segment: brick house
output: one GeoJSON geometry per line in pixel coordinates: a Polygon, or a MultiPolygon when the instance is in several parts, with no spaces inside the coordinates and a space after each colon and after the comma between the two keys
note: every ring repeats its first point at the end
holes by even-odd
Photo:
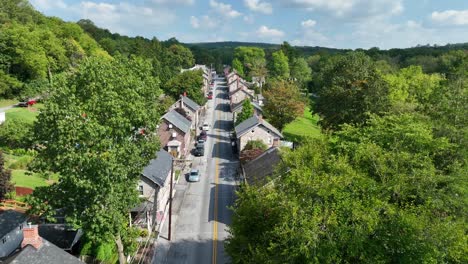
{"type": "Polygon", "coordinates": [[[276,146],[280,146],[280,140],[283,139],[283,136],[280,131],[279,131],[260,116],[254,116],[244,121],[235,127],[235,131],[237,140],[238,152],[242,151],[246,145],[248,141],[257,140],[261,140],[269,147],[276,146]]]}
{"type": "Polygon", "coordinates": [[[140,198],[144,198],[145,200],[141,205],[131,210],[132,219],[134,219],[135,223],[146,227],[149,229],[154,224],[159,223],[162,221],[166,211],[169,198],[170,179],[172,172],[172,163],[173,157],[166,150],[161,150],[156,153],[156,158],[151,160],[149,164],[144,168],[138,183],[138,189],[140,198]]]}
{"type": "Polygon", "coordinates": [[[174,110],[178,108],[182,109],[188,117],[189,121],[191,121],[191,128],[194,129],[198,126],[199,126],[200,114],[201,106],[199,105],[188,97],[186,96],[181,96],[179,100],[170,107],[169,110],[174,110]]]}
{"type": "Polygon", "coordinates": [[[190,121],[176,111],[175,110],[171,110],[163,116],[159,125],[158,129],[158,133],[162,147],[175,157],[185,156],[189,151],[188,147],[190,143],[190,133],[191,121],[190,121]]]}

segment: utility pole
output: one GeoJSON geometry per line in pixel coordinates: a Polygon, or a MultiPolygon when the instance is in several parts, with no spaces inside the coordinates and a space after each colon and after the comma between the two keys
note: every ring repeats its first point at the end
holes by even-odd
{"type": "Polygon", "coordinates": [[[171,240],[171,236],[172,218],[172,209],[173,191],[173,183],[174,165],[175,159],[172,159],[171,171],[170,186],[169,210],[169,221],[168,234],[168,238],[169,242],[171,240]]]}

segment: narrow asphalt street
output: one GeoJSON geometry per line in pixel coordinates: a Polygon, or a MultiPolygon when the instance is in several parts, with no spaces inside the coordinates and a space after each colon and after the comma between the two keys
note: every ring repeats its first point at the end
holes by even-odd
{"type": "Polygon", "coordinates": [[[202,176],[199,182],[190,183],[185,179],[181,179],[176,187],[176,193],[184,197],[178,197],[181,202],[175,205],[172,236],[172,241],[167,241],[156,246],[156,253],[153,263],[175,263],[179,264],[192,263],[229,263],[228,258],[224,251],[224,241],[227,236],[226,230],[231,220],[231,211],[227,208],[233,204],[236,184],[235,177],[237,165],[237,159],[232,150],[229,133],[232,129],[232,115],[230,111],[225,78],[218,78],[214,90],[214,98],[207,103],[207,111],[205,123],[211,124],[211,128],[209,132],[204,157],[195,157],[192,167],[200,170],[202,176]]]}

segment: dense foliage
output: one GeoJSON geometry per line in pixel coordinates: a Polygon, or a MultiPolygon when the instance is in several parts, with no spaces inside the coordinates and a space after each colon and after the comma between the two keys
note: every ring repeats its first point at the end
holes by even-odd
{"type": "Polygon", "coordinates": [[[249,98],[248,98],[244,100],[242,104],[242,109],[240,113],[237,116],[235,120],[235,126],[236,126],[254,115],[254,108],[249,98]]]}
{"type": "Polygon", "coordinates": [[[2,151],[0,151],[0,201],[3,201],[8,193],[14,190],[14,186],[11,182],[11,170],[8,170],[5,166],[5,162],[4,155],[2,151]]]}
{"type": "Polygon", "coordinates": [[[195,71],[186,71],[173,77],[164,85],[165,87],[164,89],[166,93],[176,99],[178,99],[181,95],[185,94],[199,105],[204,105],[206,101],[205,95],[202,89],[203,83],[202,70],[197,70],[195,71]]]}
{"type": "Polygon", "coordinates": [[[158,140],[155,134],[157,121],[161,115],[156,104],[161,93],[157,79],[151,77],[151,63],[139,58],[132,59],[118,58],[111,60],[104,60],[96,58],[83,61],[76,71],[65,78],[57,78],[52,92],[39,116],[34,128],[35,137],[41,147],[36,161],[38,168],[47,169],[60,174],[60,180],[50,186],[37,188],[30,200],[32,214],[53,215],[56,209],[62,209],[69,223],[81,227],[90,241],[96,245],[106,241],[115,241],[120,255],[124,253],[122,237],[128,229],[128,211],[139,202],[135,186],[143,169],[155,155],[159,147],[158,140]]]}

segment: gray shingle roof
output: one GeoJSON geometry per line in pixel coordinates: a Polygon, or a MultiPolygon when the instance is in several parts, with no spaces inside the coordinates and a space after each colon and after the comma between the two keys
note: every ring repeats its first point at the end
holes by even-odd
{"type": "Polygon", "coordinates": [[[189,97],[183,96],[182,99],[183,103],[187,105],[187,106],[195,111],[198,111],[200,109],[200,105],[199,105],[191,99],[189,97]]]}
{"type": "Polygon", "coordinates": [[[279,132],[276,128],[266,121],[262,119],[260,119],[256,116],[255,115],[250,118],[245,120],[235,127],[235,131],[238,138],[253,128],[258,126],[261,125],[263,126],[277,135],[281,138],[283,138],[283,136],[280,131],[279,132]]]}
{"type": "Polygon", "coordinates": [[[259,156],[255,159],[249,162],[244,165],[244,170],[247,183],[251,185],[262,185],[266,183],[267,177],[272,175],[276,166],[280,163],[281,159],[279,148],[275,147],[272,147],[259,156]]]}
{"type": "Polygon", "coordinates": [[[39,249],[35,249],[33,246],[29,245],[25,247],[19,252],[15,254],[9,258],[3,263],[8,264],[84,264],[79,259],[61,249],[50,242],[43,238],[42,239],[42,245],[39,249]]]}
{"type": "MultiPolygon", "coordinates": [[[[243,101],[240,102],[232,105],[232,112],[238,112],[242,111],[242,109],[243,101]]],[[[253,101],[251,101],[251,104],[254,105],[252,106],[258,110],[258,111],[263,112],[262,108],[257,102],[253,101]]]]}
{"type": "Polygon", "coordinates": [[[178,128],[185,133],[188,133],[190,130],[191,125],[191,121],[190,121],[176,111],[175,110],[171,110],[161,118],[166,120],[178,128]]]}
{"type": "Polygon", "coordinates": [[[39,235],[49,241],[56,246],[65,250],[69,250],[78,242],[81,237],[83,233],[81,229],[75,230],[77,229],[72,229],[68,228],[66,224],[42,224],[38,226],[39,235]]]}
{"type": "Polygon", "coordinates": [[[142,175],[144,176],[156,184],[163,187],[167,177],[171,169],[173,157],[165,150],[159,150],[156,155],[157,155],[156,159],[151,160],[149,165],[144,168],[142,175]]]}
{"type": "Polygon", "coordinates": [[[0,238],[4,237],[7,234],[16,228],[27,219],[26,215],[12,210],[8,210],[0,214],[0,238]]]}

